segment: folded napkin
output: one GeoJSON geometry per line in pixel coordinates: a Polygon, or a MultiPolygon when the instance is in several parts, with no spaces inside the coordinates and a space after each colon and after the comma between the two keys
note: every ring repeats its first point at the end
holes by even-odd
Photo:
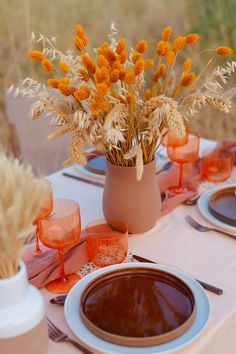
{"type": "Polygon", "coordinates": [[[185,164],[183,170],[183,193],[177,194],[177,195],[168,191],[168,188],[178,185],[179,173],[179,165],[174,165],[167,171],[162,172],[158,175],[157,179],[161,194],[162,198],[162,210],[161,214],[164,215],[170,212],[180,204],[197,194],[197,190],[200,182],[200,159],[192,163],[185,164]]]}
{"type": "MultiPolygon", "coordinates": [[[[34,254],[35,244],[33,244],[26,246],[23,251],[22,257],[26,265],[27,269],[29,282],[35,286],[41,288],[51,281],[59,277],[60,263],[59,258],[58,251],[54,249],[50,249],[43,246],[41,246],[43,252],[39,254],[34,254]]],[[[85,238],[85,231],[83,230],[78,244],[70,249],[66,249],[64,253],[64,258],[65,270],[66,274],[77,272],[88,260],[86,249],[86,243],[81,243],[85,238]]]]}

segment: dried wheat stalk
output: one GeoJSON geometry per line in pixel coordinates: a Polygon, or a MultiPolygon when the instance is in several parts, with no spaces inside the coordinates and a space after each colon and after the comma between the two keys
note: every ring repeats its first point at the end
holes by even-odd
{"type": "Polygon", "coordinates": [[[38,185],[40,185],[33,175],[30,167],[26,168],[19,164],[19,160],[8,158],[2,154],[0,156],[0,180],[1,188],[0,211],[0,279],[8,278],[18,272],[21,250],[25,236],[27,236],[31,227],[32,220],[36,217],[43,203],[47,197],[49,191],[44,187],[38,185]]]}

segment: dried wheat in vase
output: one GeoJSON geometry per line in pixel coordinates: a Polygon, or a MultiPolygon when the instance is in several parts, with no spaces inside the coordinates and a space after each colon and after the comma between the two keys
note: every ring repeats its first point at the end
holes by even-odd
{"type": "Polygon", "coordinates": [[[224,85],[236,68],[236,62],[227,62],[225,66],[213,68],[211,58],[202,65],[202,70],[198,72],[201,54],[216,56],[232,55],[232,48],[224,46],[208,49],[196,54],[197,45],[200,39],[197,33],[174,35],[172,28],[168,26],[158,35],[155,48],[149,48],[147,41],[141,38],[133,47],[128,49],[124,38],[117,38],[117,30],[112,23],[110,38],[93,50],[88,51],[89,41],[81,24],[75,27],[74,50],[68,50],[64,53],[57,49],[55,37],[48,38],[42,35],[37,38],[33,33],[32,38],[35,49],[28,52],[29,58],[42,68],[46,78],[40,81],[27,77],[16,91],[16,95],[20,94],[37,100],[32,106],[31,119],[37,119],[43,112],[52,117],[51,123],[56,129],[48,138],[55,139],[65,134],[71,134],[71,141],[68,147],[69,156],[66,165],[73,163],[86,164],[86,153],[85,148],[88,143],[106,154],[107,159],[114,165],[123,166],[136,166],[136,174],[139,181],[142,177],[143,166],[151,162],[166,130],[170,130],[178,137],[183,137],[189,120],[203,109],[213,108],[228,113],[230,108],[230,100],[224,94],[224,85]],[[177,60],[182,66],[182,71],[178,75],[175,71],[177,60]]]}

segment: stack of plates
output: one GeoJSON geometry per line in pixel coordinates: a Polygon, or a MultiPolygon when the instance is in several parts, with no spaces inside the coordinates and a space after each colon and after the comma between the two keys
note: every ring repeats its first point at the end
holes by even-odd
{"type": "Polygon", "coordinates": [[[163,353],[175,351],[188,344],[198,337],[205,327],[208,321],[210,312],[210,306],[208,298],[202,287],[194,280],[188,276],[170,267],[153,264],[141,263],[129,263],[116,265],[100,269],[90,274],[78,282],[68,294],[65,305],[65,317],[70,328],[83,344],[94,351],[104,353],[138,353],[163,353]]]}
{"type": "Polygon", "coordinates": [[[199,210],[205,219],[216,226],[224,230],[236,235],[236,183],[231,185],[223,186],[219,186],[208,191],[203,194],[198,201],[198,206],[199,210]]]}

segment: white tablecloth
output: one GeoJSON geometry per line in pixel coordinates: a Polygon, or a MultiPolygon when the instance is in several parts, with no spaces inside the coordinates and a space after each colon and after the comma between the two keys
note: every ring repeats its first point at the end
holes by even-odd
{"type": "MultiPolygon", "coordinates": [[[[200,233],[191,228],[184,219],[185,215],[189,214],[204,224],[208,224],[199,213],[197,206],[187,206],[181,205],[169,214],[158,220],[155,227],[145,234],[133,235],[129,239],[129,249],[134,253],[161,263],[170,265],[185,271],[194,277],[223,288],[225,292],[221,297],[208,292],[212,308],[210,320],[205,330],[195,341],[176,353],[189,354],[236,354],[236,241],[220,235],[214,232],[200,233]]],[[[75,171],[73,166],[49,176],[53,186],[54,197],[64,197],[74,199],[80,204],[81,212],[82,227],[92,220],[103,217],[102,208],[102,193],[104,189],[62,176],[63,171],[75,171]]],[[[43,288],[42,292],[44,296],[48,315],[60,328],[73,337],[64,319],[63,307],[51,305],[48,300],[53,295],[43,288]]],[[[48,354],[69,354],[78,353],[78,349],[74,348],[69,344],[57,344],[50,341],[48,354]]],[[[214,142],[202,139],[200,150],[215,145],[214,142]]]]}

